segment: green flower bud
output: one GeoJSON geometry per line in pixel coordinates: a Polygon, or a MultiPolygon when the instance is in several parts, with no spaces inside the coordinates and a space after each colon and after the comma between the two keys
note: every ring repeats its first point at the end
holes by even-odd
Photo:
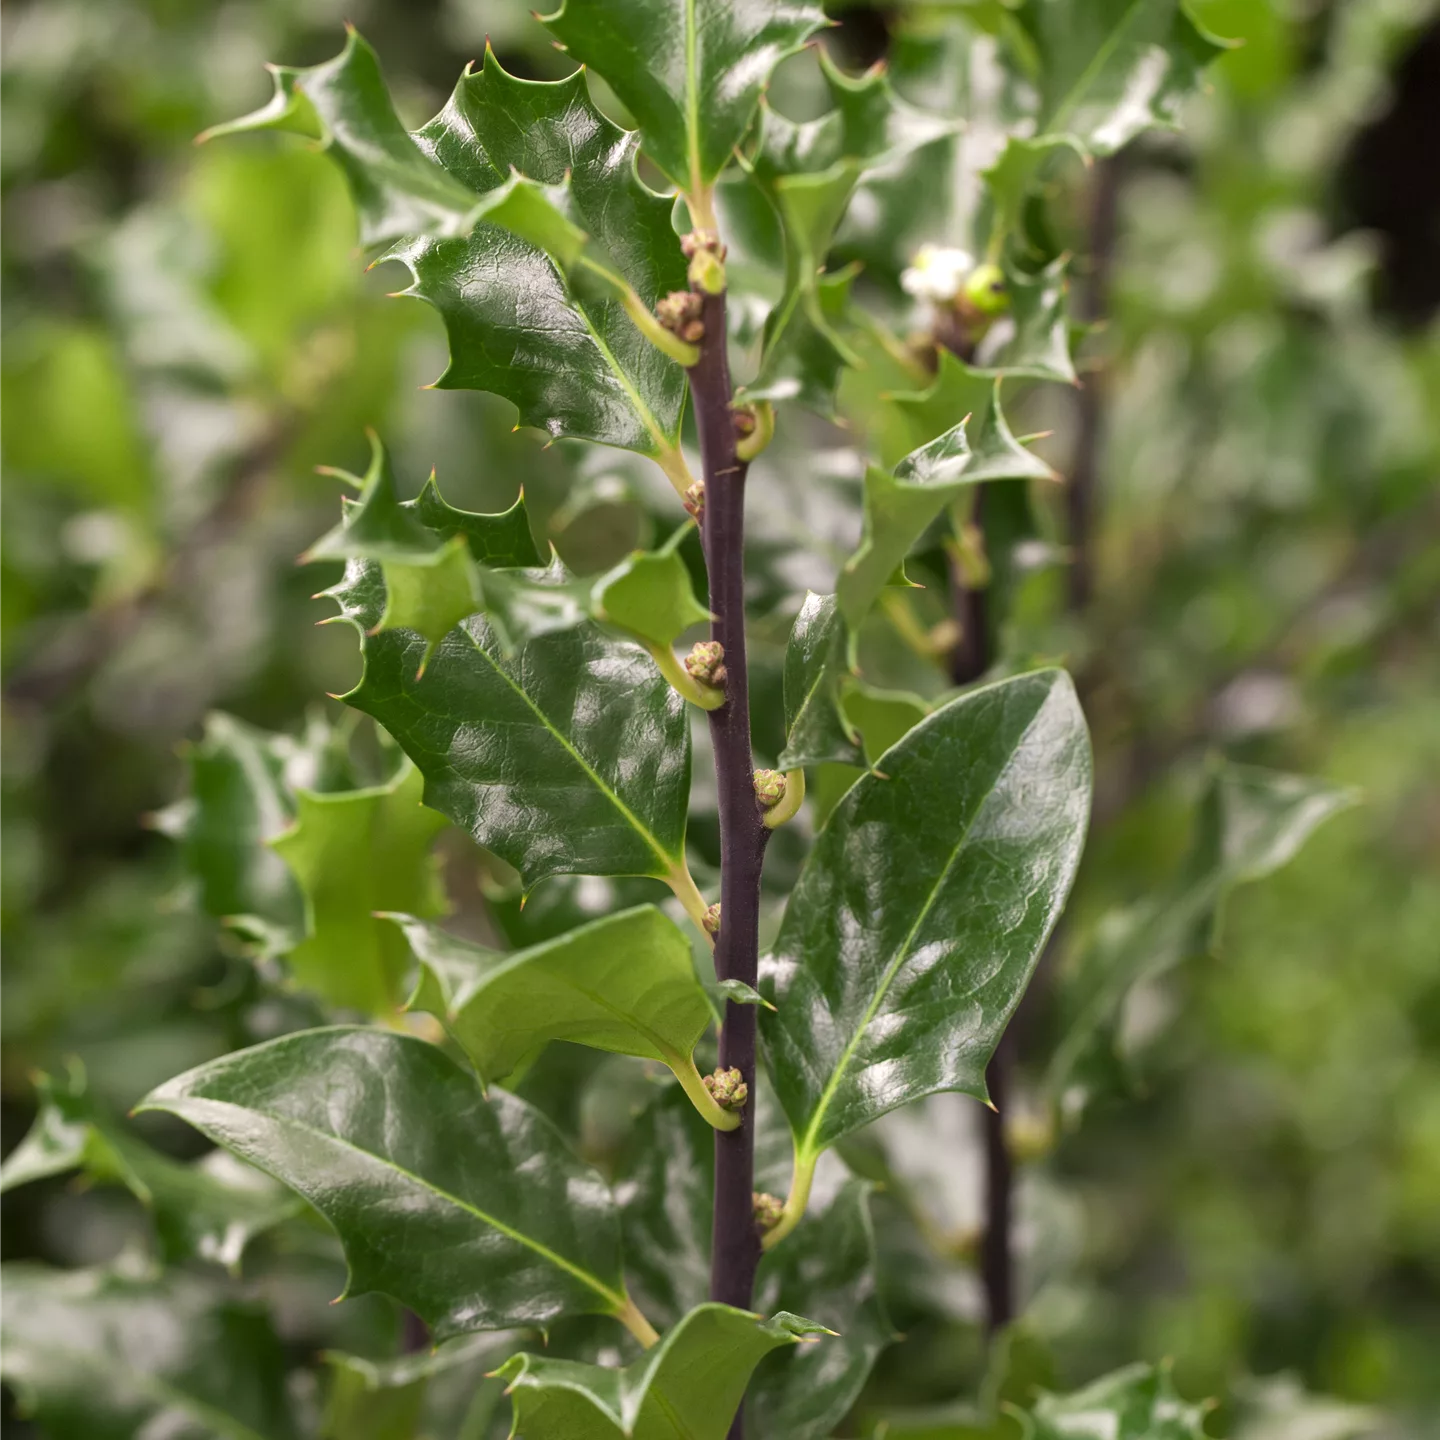
{"type": "Polygon", "coordinates": [[[720,902],[715,902],[706,909],[702,918],[702,925],[706,932],[712,936],[718,936],[721,922],[721,906],[720,902]]]}
{"type": "Polygon", "coordinates": [[[991,317],[1004,313],[1010,306],[1010,297],[1003,273],[999,267],[992,264],[982,264],[974,269],[966,279],[961,293],[963,302],[976,312],[991,317]]]}
{"type": "Polygon", "coordinates": [[[685,492],[682,502],[685,510],[698,522],[702,519],[704,506],[704,486],[703,481],[696,481],[689,486],[685,492]]]}
{"type": "Polygon", "coordinates": [[[703,1078],[703,1084],[719,1107],[728,1111],[738,1110],[744,1106],[748,1098],[748,1088],[739,1069],[732,1067],[728,1069],[718,1069],[703,1078]]]}
{"type": "Polygon", "coordinates": [[[697,343],[704,335],[704,328],[701,316],[702,301],[700,296],[691,290],[671,292],[657,302],[655,309],[656,317],[664,328],[690,343],[697,343]]]}
{"type": "Polygon", "coordinates": [[[714,688],[722,688],[726,678],[723,645],[715,640],[696,643],[684,661],[685,670],[699,683],[714,688]]]}
{"type": "Polygon", "coordinates": [[[754,771],[754,780],[756,796],[763,809],[770,810],[782,801],[787,791],[787,779],[784,773],[767,769],[754,771]]]}
{"type": "Polygon", "coordinates": [[[764,1192],[752,1192],[753,1211],[756,1225],[762,1235],[775,1228],[783,1215],[784,1201],[778,1197],[764,1192]]]}

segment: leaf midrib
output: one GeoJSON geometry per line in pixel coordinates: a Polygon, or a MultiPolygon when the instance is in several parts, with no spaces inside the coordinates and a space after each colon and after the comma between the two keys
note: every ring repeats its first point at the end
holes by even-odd
{"type": "Polygon", "coordinates": [[[1044,704],[1042,700],[973,811],[920,910],[886,969],[872,998],[823,1091],[797,1150],[813,1160],[825,1147],[816,1148],[816,1139],[825,1116],[852,1062],[862,1040],[903,963],[909,958],[911,944],[927,917],[977,822],[1024,741],[1044,704]]]}
{"type": "MultiPolygon", "coordinates": [[[[279,1126],[287,1127],[348,1151],[401,1176],[533,1252],[595,1291],[619,1310],[625,1305],[625,1295],[612,1289],[597,1277],[538,1241],[507,1225],[476,1206],[418,1175],[388,1157],[383,1157],[348,1140],[291,1117],[248,1107],[202,1095],[197,1095],[192,1098],[246,1115],[259,1115],[279,1126]]],[[[288,1183],[276,1175],[282,1184],[288,1183]]]]}
{"type": "Polygon", "coordinates": [[[462,630],[476,652],[513,691],[575,762],[594,785],[610,802],[663,863],[663,872],[668,872],[680,863],[681,856],[668,853],[649,828],[640,820],[591,766],[580,753],[556,727],[525,690],[512,679],[475,638],[469,630],[462,626],[462,630]]]}
{"type": "Polygon", "coordinates": [[[1078,106],[1081,98],[1103,66],[1118,47],[1122,35],[1126,31],[1137,13],[1149,0],[1133,0],[1122,19],[1112,30],[1070,89],[1052,116],[1046,121],[1039,134],[1044,135],[1054,133],[1069,120],[1071,114],[1078,106]]]}

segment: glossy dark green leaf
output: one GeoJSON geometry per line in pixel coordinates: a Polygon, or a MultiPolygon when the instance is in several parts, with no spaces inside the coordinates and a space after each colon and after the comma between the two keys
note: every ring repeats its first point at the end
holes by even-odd
{"type": "Polygon", "coordinates": [[[1140,1364],[1124,1368],[1068,1395],[1041,1394],[1028,1416],[1027,1440],[1089,1440],[1100,1432],[1116,1440],[1204,1440],[1203,1420],[1210,1406],[1186,1403],[1175,1391],[1168,1366],[1140,1364]]]}
{"type": "Polygon", "coordinates": [[[1073,1121],[1103,1077],[1111,1077],[1117,1065],[1117,1025],[1126,997],[1138,983],[1154,979],[1191,956],[1212,950],[1226,895],[1237,886],[1263,879],[1289,862],[1319,825],[1358,802],[1355,791],[1313,778],[1228,763],[1215,766],[1200,801],[1189,852],[1175,878],[1148,901],[1105,919],[1059,996],[1066,1030],[1053,1056],[1047,1079],[1052,1094],[1073,1121]]]}
{"type": "MultiPolygon", "coordinates": [[[[637,331],[612,286],[571,287],[552,256],[510,230],[484,222],[465,238],[407,240],[387,253],[411,269],[410,293],[435,305],[446,325],[452,357],[438,387],[490,389],[517,404],[521,424],[639,451],[657,458],[680,489],[689,483],[677,445],[684,394],[684,373],[637,331]]],[[[607,120],[590,100],[583,71],[553,84],[510,77],[488,49],[481,69],[464,74],[443,111],[416,134],[419,143],[445,170],[478,195],[510,184],[512,171],[548,187],[568,185],[568,212],[648,309],[667,292],[685,287],[685,262],[670,220],[670,203],[647,190],[634,171],[638,139],[607,120]]]]}
{"type": "Polygon", "coordinates": [[[286,129],[320,141],[345,174],[359,216],[361,245],[369,247],[415,233],[467,234],[474,224],[478,195],[429,157],[406,131],[394,110],[375,52],[352,27],[342,53],[332,60],[309,68],[272,67],[276,93],[268,104],[256,112],[208,131],[204,139],[259,129],[286,129]]]}
{"type": "Polygon", "coordinates": [[[192,1440],[287,1440],[295,1434],[286,1398],[284,1354],[264,1314],[234,1300],[223,1286],[178,1270],[153,1279],[118,1269],[58,1271],[31,1264],[9,1264],[3,1268],[4,1309],[0,1327],[0,1375],[15,1390],[22,1414],[33,1415],[51,1440],[131,1440],[140,1435],[182,1436],[192,1440]]]}
{"type": "Polygon", "coordinates": [[[398,910],[426,917],[444,913],[447,905],[431,845],[447,821],[421,803],[425,785],[420,773],[407,758],[389,783],[360,790],[323,793],[299,791],[294,826],[269,843],[294,874],[305,898],[305,938],[288,953],[287,965],[296,982],[334,1005],[377,1015],[394,1012],[408,961],[404,944],[391,926],[375,918],[375,910],[398,910]]]}
{"type": "Polygon", "coordinates": [[[760,1026],[770,1074],[795,1136],[799,1171],[836,1140],[908,1101],[945,1089],[985,1098],[984,1068],[1026,984],[1073,881],[1088,821],[1091,761],[1084,719],[1067,675],[1043,670],[980,688],[947,703],[919,724],[843,797],[822,830],[789,903],[774,949],[762,962],[761,991],[778,1009],[761,1012],[760,1026]]]}
{"type": "Polygon", "coordinates": [[[445,638],[421,677],[416,672],[425,641],[404,631],[369,634],[385,603],[378,565],[352,560],[341,584],[329,592],[361,632],[365,666],[362,682],[344,699],[380,722],[414,760],[426,779],[425,800],[520,872],[527,888],[555,874],[644,875],[671,880],[684,871],[684,837],[690,773],[690,739],[685,705],[639,646],[607,637],[591,624],[538,637],[507,657],[501,638],[482,617],[472,617],[445,638]]]}
{"type": "Polygon", "coordinates": [[[857,732],[844,713],[842,688],[849,674],[849,632],[835,597],[809,592],[792,628],[785,655],[784,686],[786,745],[776,764],[784,771],[827,762],[863,765],[864,759],[857,732]]]}
{"type": "Polygon", "coordinates": [[[892,576],[900,570],[908,551],[932,520],[976,478],[971,473],[972,453],[967,438],[965,420],[907,456],[890,472],[870,465],[865,476],[864,527],[860,545],[844,566],[837,581],[836,603],[839,611],[852,630],[858,627],[892,576]]]}
{"type": "Polygon", "coordinates": [[[447,539],[464,534],[474,560],[488,568],[541,566],[544,562],[534,540],[525,503],[523,487],[514,504],[504,511],[491,514],[466,511],[452,506],[444,500],[433,472],[412,504],[416,514],[428,527],[447,539]]]}
{"type": "Polygon", "coordinates": [[[897,1338],[877,1293],[875,1240],[869,1206],[870,1185],[854,1178],[846,1183],[823,1210],[807,1218],[782,1246],[764,1258],[757,1283],[756,1303],[767,1310],[800,1306],[809,1317],[837,1333],[821,1344],[784,1351],[763,1361],[747,1395],[747,1416],[757,1435],[785,1436],[789,1440],[826,1440],[853,1407],[880,1352],[897,1338]]]}
{"type": "Polygon", "coordinates": [[[265,1175],[218,1151],[192,1163],[181,1163],[161,1153],[102,1111],[86,1092],[84,1074],[76,1066],[65,1078],[36,1077],[39,1110],[31,1129],[0,1167],[0,1193],[41,1178],[78,1170],[92,1183],[123,1185],[148,1209],[154,1222],[161,1255],[171,1263],[197,1257],[236,1270],[249,1240],[298,1213],[300,1203],[265,1175]]]}
{"type": "Polygon", "coordinates": [[[823,1333],[821,1328],[788,1313],[767,1319],[722,1305],[703,1304],[690,1312],[641,1359],[621,1370],[523,1354],[514,1357],[498,1372],[509,1381],[516,1433],[530,1440],[676,1440],[724,1440],[754,1367],[768,1353],[823,1333]]]}
{"type": "Polygon", "coordinates": [[[553,1039],[657,1061],[670,1067],[706,1113],[712,1112],[692,1058],[694,1047],[710,1024],[711,1009],[693,967],[690,939],[654,906],[646,905],[613,915],[526,950],[501,956],[406,917],[396,917],[422,969],[412,1005],[438,1015],[472,1060],[483,1080],[504,1080],[553,1039]]]}
{"type": "MultiPolygon", "coordinates": [[[[680,189],[699,203],[746,133],[772,69],[825,22],[821,7],[792,0],[582,0],[566,0],[559,10],[543,19],[575,59],[597,70],[610,84],[640,124],[646,153],[680,189]]],[[[696,221],[709,223],[702,212],[696,221]]]]}
{"type": "Polygon", "coordinates": [[[565,1314],[629,1314],[620,1263],[619,1225],[609,1190],[599,1175],[574,1157],[550,1123],[522,1101],[498,1089],[486,1095],[475,1076],[423,1040],[388,1032],[340,1027],[294,1034],[213,1061],[160,1086],[140,1106],[176,1114],[212,1139],[299,1192],[332,1223],[341,1239],[351,1271],[347,1295],[383,1291],[423,1316],[439,1340],[464,1331],[545,1324],[565,1314]]]}

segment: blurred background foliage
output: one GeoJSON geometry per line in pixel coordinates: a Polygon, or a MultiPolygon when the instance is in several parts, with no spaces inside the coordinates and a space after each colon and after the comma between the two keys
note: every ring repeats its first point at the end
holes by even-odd
{"type": "MultiPolygon", "coordinates": [[[[1217,64],[1182,133],[1153,136],[1093,176],[1075,177],[1053,243],[1081,254],[1087,388],[1022,395],[1010,417],[1072,486],[1036,486],[1038,529],[1005,555],[1002,664],[1062,656],[1078,672],[1097,748],[1097,817],[1078,892],[1036,998],[1017,1021],[1023,1083],[1010,1120],[1022,1167],[1020,1236],[1027,1316],[1065,1386],[1133,1358],[1175,1357],[1181,1393],[1222,1397],[1214,1428],[1257,1437],[1433,1433],[1440,1407],[1440,614],[1440,19],[1422,0],[1204,0],[1193,9],[1215,32],[1245,41],[1217,64]],[[1175,874],[1213,755],[1357,786],[1364,803],[1327,824],[1287,868],[1229,900],[1215,953],[1135,986],[1119,1025],[1124,1069],[1079,1116],[1051,1115],[1040,1080],[1064,1021],[1063,996],[1111,925],[1175,874]]],[[[356,677],[354,636],[309,598],[329,580],[294,557],[334,520],[336,485],[316,465],[364,470],[366,425],[383,433],[412,492],[434,466],[452,504],[499,510],[523,483],[536,529],[576,570],[595,572],[674,525],[667,485],[632,456],[543,445],[491,395],[424,390],[445,364],[441,325],[424,307],[385,298],[397,276],[363,269],[341,179],[303,146],[252,139],[194,150],[196,132],[265,98],[264,60],[309,64],[335,53],[342,18],[366,31],[411,124],[432,114],[487,37],[513,73],[554,79],[570,68],[518,0],[18,0],[3,10],[4,1146],[11,1148],[36,1112],[32,1073],[83,1061],[92,1097],[114,1114],[188,1065],[311,1021],[314,1012],[199,915],[174,846],[149,820],[184,788],[183,753],[212,708],[292,733],[356,677]]],[[[877,1415],[972,1400],[984,1365],[974,1258],[980,1201],[975,1105],[946,1096],[882,1123],[851,1158],[888,1176],[875,1205],[885,1298],[898,1331],[846,1433],[868,1434],[877,1415]]],[[[847,432],[798,425],[754,471],[757,748],[778,749],[782,642],[806,586],[826,590],[859,528],[854,443],[885,446],[882,367],[846,379],[847,432]]],[[[331,1310],[344,1270],[327,1235],[300,1217],[254,1243],[234,1286],[268,1310],[284,1349],[291,1401],[319,1415],[321,1350],[382,1360],[400,1348],[403,1316],[374,1296],[331,1310]]],[[[900,92],[936,108],[964,109],[958,81],[977,85],[1004,3],[839,7],[827,44],[850,70],[887,57],[900,92]]],[[[56,1179],[6,1196],[3,1254],[77,1268],[154,1247],[147,1213],[126,1191],[56,1179]]],[[[541,890],[521,922],[488,861],[452,833],[444,841],[452,903],[517,943],[610,900],[604,883],[541,890]]],[[[946,684],[923,650],[947,612],[943,585],[893,594],[862,640],[866,679],[932,699],[946,684]]],[[[556,1064],[548,1082],[586,1152],[612,1162],[624,1138],[613,1117],[647,1089],[629,1064],[556,1064]]],[[[784,65],[771,102],[796,119],[823,107],[819,65],[807,54],[784,65]]],[[[485,1435],[494,1401],[468,1388],[434,1424],[436,1435],[485,1435]]],[[[174,1157],[197,1154],[190,1133],[148,1124],[143,1134],[174,1157]]],[[[895,269],[872,253],[860,283],[893,304],[895,269]]],[[[782,833],[767,878],[778,904],[797,859],[782,833]]],[[[924,171],[910,175],[916,244],[925,239],[924,171]]]]}

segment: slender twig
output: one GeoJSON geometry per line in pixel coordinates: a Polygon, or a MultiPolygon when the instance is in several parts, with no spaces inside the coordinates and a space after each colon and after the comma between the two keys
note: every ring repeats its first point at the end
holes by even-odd
{"type": "MultiPolygon", "coordinates": [[[[709,577],[709,605],[714,617],[710,636],[724,647],[725,704],[708,713],[718,786],[721,845],[721,919],[715,954],[717,976],[754,986],[757,980],[760,877],[768,831],[755,792],[751,745],[745,636],[744,493],[747,466],[737,459],[732,387],[727,356],[725,295],[705,295],[700,361],[688,371],[703,462],[704,492],[702,532],[709,577]]],[[[751,1096],[738,1130],[716,1133],[711,1299],[749,1309],[761,1245],[753,1214],[754,1130],[757,1008],[728,1003],[720,1037],[720,1067],[740,1069],[751,1096]]],[[[730,1436],[738,1440],[743,1422],[737,1417],[730,1436]]]]}

